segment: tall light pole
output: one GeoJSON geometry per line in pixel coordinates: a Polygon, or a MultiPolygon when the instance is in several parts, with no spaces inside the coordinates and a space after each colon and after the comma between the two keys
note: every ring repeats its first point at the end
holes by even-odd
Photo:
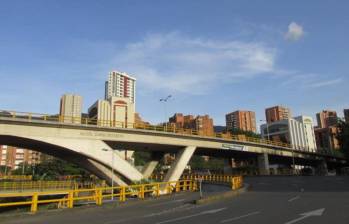
{"type": "Polygon", "coordinates": [[[164,106],[164,110],[165,122],[165,127],[167,130],[167,120],[166,122],[167,118],[167,115],[166,104],[168,100],[173,96],[171,95],[166,96],[168,97],[162,98],[158,101],[163,102],[164,106]]]}
{"type": "Polygon", "coordinates": [[[114,163],[114,150],[112,149],[108,150],[110,149],[104,149],[104,148],[101,150],[106,151],[111,151],[112,156],[111,157],[111,183],[112,193],[111,200],[114,200],[114,182],[113,178],[114,174],[114,167],[113,169],[114,163]]]}
{"type": "Polygon", "coordinates": [[[292,150],[292,156],[293,170],[293,175],[295,175],[296,174],[295,165],[294,151],[293,146],[291,146],[292,150]]]}
{"type": "MultiPolygon", "coordinates": [[[[265,121],[266,122],[267,136],[267,140],[269,141],[270,140],[269,133],[269,126],[267,121],[265,120],[260,120],[260,122],[264,122],[265,121]]],[[[263,131],[264,133],[264,130],[263,131]]]]}

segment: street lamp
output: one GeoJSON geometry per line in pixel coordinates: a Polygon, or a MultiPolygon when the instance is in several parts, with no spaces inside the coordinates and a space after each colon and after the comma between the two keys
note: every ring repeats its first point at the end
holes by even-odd
{"type": "Polygon", "coordinates": [[[112,194],[111,198],[112,202],[114,199],[114,182],[113,178],[114,174],[114,167],[113,169],[114,163],[114,150],[112,149],[108,150],[110,149],[106,149],[104,148],[101,150],[106,151],[111,151],[112,155],[111,162],[111,182],[112,194]]]}
{"type": "Polygon", "coordinates": [[[166,119],[167,121],[167,115],[166,104],[168,100],[173,96],[171,95],[166,96],[168,97],[162,98],[158,101],[165,103],[164,104],[164,110],[165,122],[165,126],[167,130],[167,124],[166,119]]]}
{"type": "MultiPolygon", "coordinates": [[[[269,133],[269,126],[267,121],[265,120],[260,120],[260,122],[266,122],[267,134],[267,140],[269,141],[270,140],[269,133]]],[[[264,133],[264,130],[263,131],[264,133]]]]}

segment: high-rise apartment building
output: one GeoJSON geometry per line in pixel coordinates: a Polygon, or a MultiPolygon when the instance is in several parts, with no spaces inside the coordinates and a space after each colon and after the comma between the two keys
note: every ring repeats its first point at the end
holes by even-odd
{"type": "Polygon", "coordinates": [[[276,106],[265,109],[265,111],[266,119],[267,123],[271,123],[277,121],[288,119],[292,117],[290,109],[282,106],[276,106]]]}
{"type": "Polygon", "coordinates": [[[105,100],[107,100],[111,97],[119,97],[130,98],[131,102],[135,104],[135,101],[136,79],[128,75],[127,73],[115,71],[113,71],[109,73],[108,81],[105,82],[105,100]]]}
{"type": "Polygon", "coordinates": [[[339,130],[338,128],[334,126],[329,126],[331,127],[323,128],[316,128],[315,130],[315,134],[316,142],[318,149],[327,150],[339,150],[340,148],[340,143],[337,137],[338,133],[339,135],[339,130]]]}
{"type": "Polygon", "coordinates": [[[82,97],[78,95],[69,94],[65,94],[61,97],[60,104],[60,115],[63,122],[68,123],[81,123],[82,100],[82,97]]]}
{"type": "Polygon", "coordinates": [[[319,113],[316,114],[317,118],[318,128],[328,128],[328,127],[336,125],[338,121],[337,115],[336,111],[324,110],[319,113]]]}
{"type": "Polygon", "coordinates": [[[249,111],[243,111],[239,110],[228,114],[226,114],[226,126],[227,130],[240,129],[240,130],[256,132],[256,123],[255,112],[249,111]]]}
{"type": "Polygon", "coordinates": [[[348,123],[349,123],[349,109],[344,109],[344,114],[345,122],[348,123]]]}
{"type": "Polygon", "coordinates": [[[6,167],[5,170],[8,169],[8,171],[13,170],[19,167],[19,165],[23,163],[27,165],[29,165],[38,164],[40,161],[41,153],[39,152],[26,149],[19,148],[5,145],[0,145],[0,166],[6,167]]]}

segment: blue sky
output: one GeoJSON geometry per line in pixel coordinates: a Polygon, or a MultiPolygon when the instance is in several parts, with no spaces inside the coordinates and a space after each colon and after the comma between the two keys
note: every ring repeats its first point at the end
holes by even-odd
{"type": "Polygon", "coordinates": [[[65,93],[76,93],[84,96],[84,111],[97,100],[104,97],[104,82],[110,70],[126,71],[137,78],[137,110],[145,120],[156,123],[164,120],[165,110],[159,99],[170,94],[174,96],[167,104],[167,116],[177,112],[188,114],[208,114],[213,117],[216,125],[224,125],[225,113],[240,109],[256,111],[257,120],[264,119],[264,108],[279,104],[291,107],[294,116],[302,114],[313,116],[322,109],[335,109],[341,116],[343,108],[349,108],[348,96],[349,78],[349,1],[256,1],[139,1],[55,1],[51,0],[39,1],[0,1],[0,74],[1,84],[0,109],[49,113],[57,113],[59,109],[59,97],[65,93]]]}

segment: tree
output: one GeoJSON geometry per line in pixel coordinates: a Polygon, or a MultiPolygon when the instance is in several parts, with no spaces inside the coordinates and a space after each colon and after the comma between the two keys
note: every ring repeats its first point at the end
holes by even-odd
{"type": "Polygon", "coordinates": [[[339,131],[337,137],[338,140],[341,147],[341,150],[348,160],[349,158],[349,123],[347,123],[341,120],[339,120],[338,127],[339,131]]]}
{"type": "Polygon", "coordinates": [[[235,128],[231,129],[233,130],[229,130],[232,135],[244,135],[248,137],[257,138],[261,138],[261,135],[251,131],[246,131],[241,129],[235,128]]]}
{"type": "Polygon", "coordinates": [[[33,179],[36,180],[55,180],[59,178],[60,176],[69,175],[79,175],[83,177],[84,178],[88,178],[90,175],[90,173],[74,164],[68,162],[60,159],[55,158],[47,161],[43,161],[42,163],[35,165],[20,164],[18,168],[12,172],[13,174],[18,175],[33,175],[33,179]]]}
{"type": "Polygon", "coordinates": [[[210,157],[207,162],[203,157],[198,155],[194,155],[191,159],[189,163],[189,164],[193,170],[207,170],[216,171],[218,172],[223,171],[224,167],[224,159],[220,158],[216,158],[210,157]]]}
{"type": "Polygon", "coordinates": [[[144,166],[147,162],[148,161],[151,159],[151,153],[149,152],[135,151],[134,154],[135,165],[138,166],[144,166]]]}
{"type": "Polygon", "coordinates": [[[0,166],[0,174],[6,175],[11,169],[11,167],[5,165],[1,165],[3,166],[0,166]]]}

